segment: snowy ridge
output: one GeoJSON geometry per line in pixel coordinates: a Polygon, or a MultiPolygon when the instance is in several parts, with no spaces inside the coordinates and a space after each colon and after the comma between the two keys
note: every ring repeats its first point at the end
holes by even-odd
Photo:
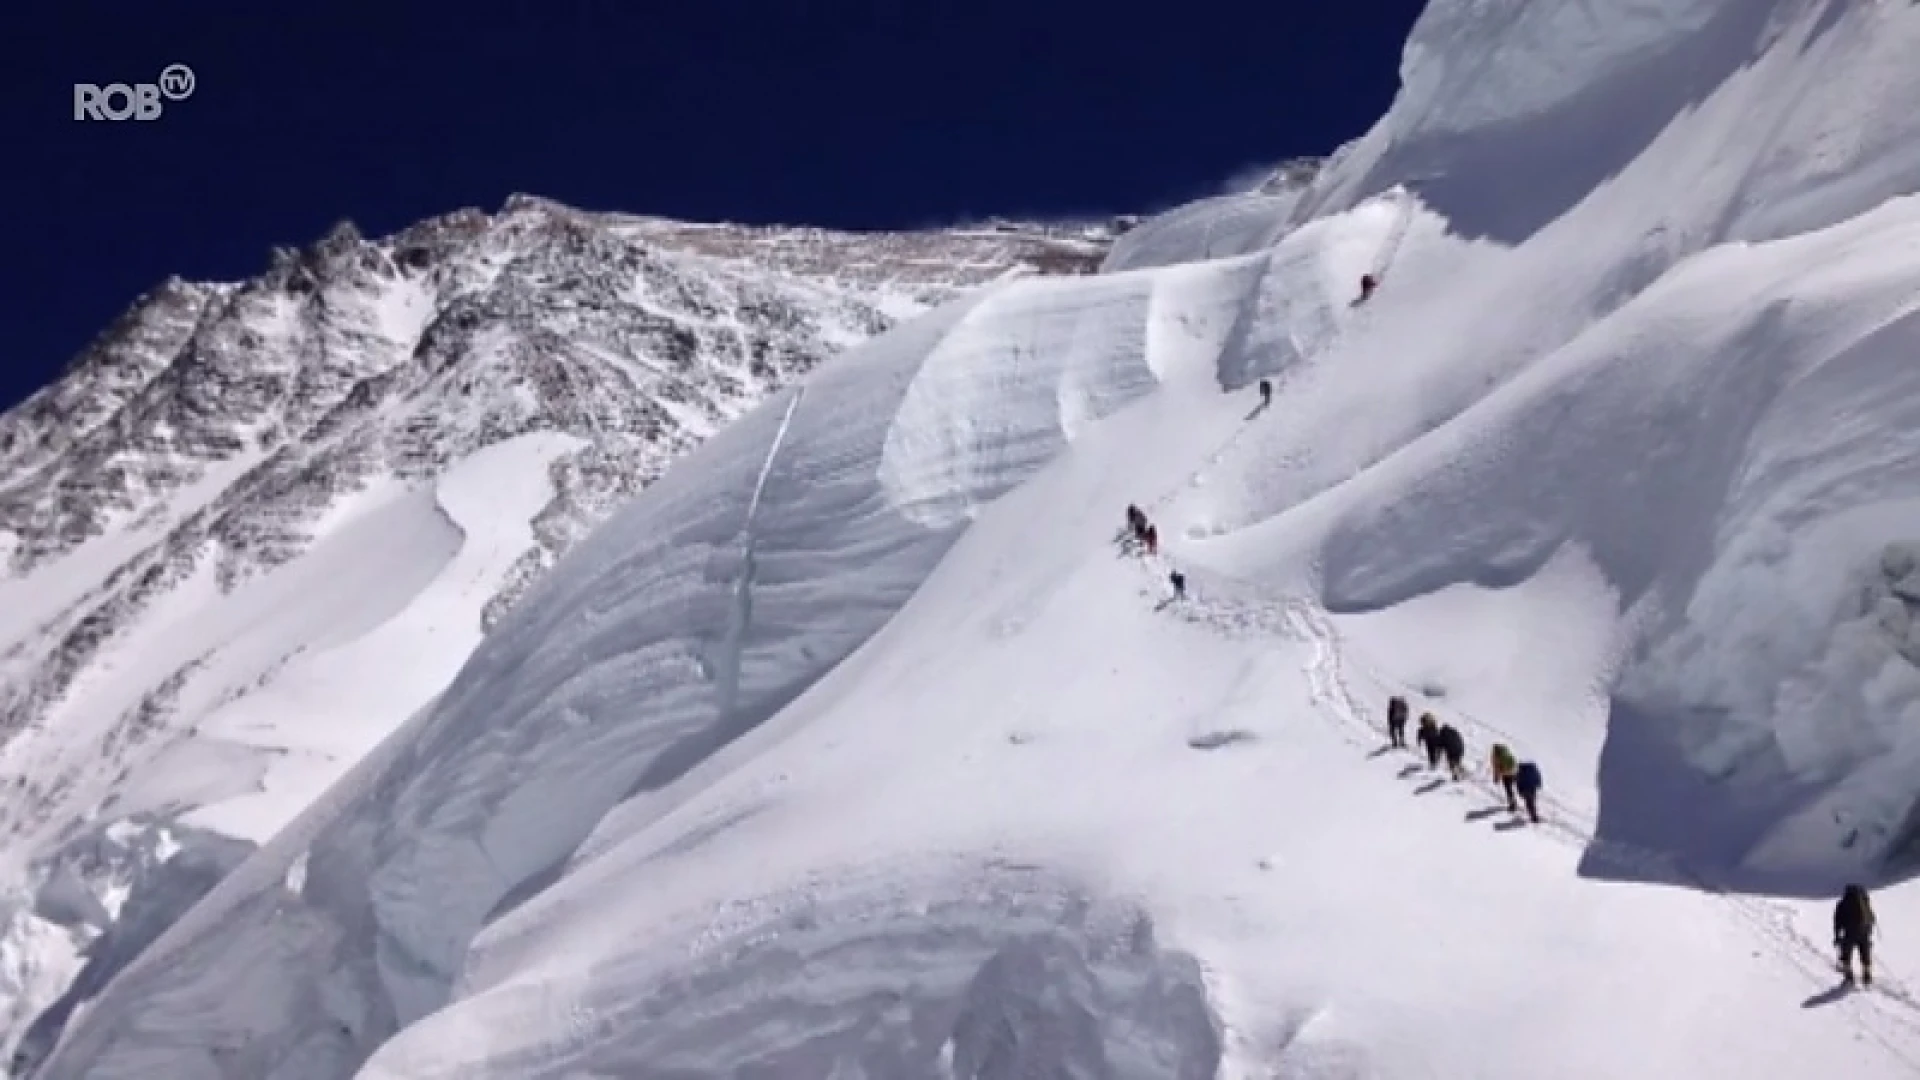
{"type": "MultiPolygon", "coordinates": [[[[557,556],[682,452],[816,363],[943,298],[1008,271],[1049,272],[1020,259],[1062,243],[1094,260],[1101,242],[1012,229],[992,238],[711,227],[694,246],[669,222],[635,235],[610,218],[522,197],[492,217],[465,210],[374,241],[343,225],[306,252],[281,251],[264,277],[237,285],[164,284],[103,335],[57,383],[0,418],[0,672],[0,759],[18,780],[0,801],[3,935],[31,935],[34,975],[0,979],[0,1013],[20,1016],[0,1038],[2,1051],[55,996],[42,983],[104,927],[30,915],[41,882],[66,881],[116,820],[160,830],[171,819],[256,842],[271,836],[366,750],[443,689],[482,635],[557,556]],[[827,275],[836,262],[860,260],[868,275],[827,275]]],[[[118,870],[82,886],[97,893],[129,886],[118,870]]]]}
{"type": "Polygon", "coordinates": [[[1828,0],[1676,0],[1672,3],[1608,0],[1445,2],[1430,3],[1410,35],[1402,63],[1402,93],[1375,129],[1337,153],[1295,213],[1299,220],[1398,184],[1410,186],[1465,235],[1518,243],[1585,202],[1633,206],[1632,219],[1665,249],[1694,249],[1719,240],[1764,240],[1822,227],[1911,190],[1910,177],[1920,160],[1914,115],[1876,106],[1910,90],[1914,76],[1890,61],[1914,31],[1898,3],[1845,4],[1828,0]],[[1657,182],[1647,163],[1666,159],[1665,192],[1686,191],[1685,199],[1650,200],[1642,188],[1657,182]],[[1638,184],[1621,183],[1629,170],[1646,173],[1638,184]]]}
{"type": "Polygon", "coordinates": [[[1238,256],[1271,247],[1291,224],[1291,214],[1304,189],[1274,194],[1232,194],[1195,202],[1149,219],[1117,240],[1102,269],[1111,272],[1238,256]]]}
{"type": "MultiPolygon", "coordinates": [[[[978,292],[882,335],[716,434],[579,545],[500,620],[444,694],[120,972],[39,1064],[38,1077],[553,1077],[577,1075],[1076,1076],[1910,1076],[1920,1065],[1919,967],[1890,938],[1871,993],[1835,988],[1825,922],[1838,883],[1869,878],[1888,926],[1920,919],[1908,872],[1917,693],[1913,313],[1920,277],[1920,164],[1912,156],[1920,9],[1896,4],[1436,1],[1409,42],[1406,90],[1377,128],[1332,158],[1285,227],[1245,255],[978,292]],[[1372,723],[1394,690],[1463,729],[1474,775],[1459,784],[1380,744],[1372,723]],[[1543,768],[1547,822],[1529,826],[1481,778],[1492,739],[1543,768]],[[1164,550],[1147,561],[1115,549],[1122,506],[1148,506],[1164,550]],[[1380,291],[1355,307],[1358,276],[1383,267],[1380,291]]],[[[1203,212],[1140,251],[1205,253],[1203,212]]]]}
{"type": "Polygon", "coordinates": [[[991,228],[956,227],[918,232],[863,234],[785,227],[720,226],[630,215],[598,215],[613,232],[727,261],[875,290],[899,290],[918,302],[945,299],[955,286],[983,285],[1009,276],[1089,273],[1099,267],[1112,239],[1111,226],[1070,227],[1006,221],[991,228]]]}
{"type": "Polygon", "coordinates": [[[1272,247],[1290,227],[1296,207],[1308,191],[1324,162],[1309,158],[1282,162],[1263,182],[1249,190],[1192,202],[1138,223],[1115,240],[1102,265],[1102,271],[1139,269],[1248,254],[1272,247]]]}

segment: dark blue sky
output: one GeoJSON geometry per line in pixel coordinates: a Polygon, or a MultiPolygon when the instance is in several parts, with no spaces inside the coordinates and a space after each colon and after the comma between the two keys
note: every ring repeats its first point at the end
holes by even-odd
{"type": "Polygon", "coordinates": [[[683,217],[867,228],[927,225],[978,215],[1057,215],[1154,209],[1215,191],[1247,165],[1329,150],[1375,120],[1395,92],[1400,46],[1423,0],[1278,0],[1121,5],[1070,0],[843,0],[834,4],[791,0],[548,0],[522,3],[306,2],[280,4],[24,1],[7,12],[4,183],[8,185],[0,407],[44,384],[137,295],[173,272],[191,279],[236,279],[260,272],[273,244],[305,245],[343,217],[375,236],[464,205],[492,210],[517,190],[576,205],[683,217]],[[195,91],[150,123],[73,122],[73,83],[150,82],[171,62],[193,67],[195,91]]]}

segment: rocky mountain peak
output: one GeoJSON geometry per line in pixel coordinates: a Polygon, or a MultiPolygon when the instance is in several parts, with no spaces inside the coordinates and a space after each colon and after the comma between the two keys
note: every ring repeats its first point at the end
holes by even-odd
{"type": "Polygon", "coordinates": [[[0,812],[6,843],[52,858],[44,844],[98,815],[106,776],[136,772],[212,707],[257,691],[289,657],[260,655],[237,665],[210,655],[158,662],[110,694],[86,677],[119,652],[144,651],[180,612],[162,602],[186,585],[230,595],[302,556],[368,499],[430,488],[450,466],[509,438],[543,432],[573,440],[548,468],[552,496],[471,617],[489,627],[541,572],[620,503],[660,475],[673,460],[764,398],[834,355],[957,293],[1010,275],[1090,272],[1107,243],[1100,231],[1042,226],[859,233],[767,226],[707,225],[571,208],[536,196],[515,195],[495,214],[464,208],[373,239],[345,221],[305,248],[275,248],[260,275],[239,283],[163,282],[141,298],[50,385],[0,418],[0,587],[16,586],[0,624],[0,745],[25,787],[0,812]]]}

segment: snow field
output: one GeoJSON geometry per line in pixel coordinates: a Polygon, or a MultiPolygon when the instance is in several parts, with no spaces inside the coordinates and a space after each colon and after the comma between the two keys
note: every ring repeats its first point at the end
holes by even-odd
{"type": "Polygon", "coordinates": [[[166,675],[191,664],[199,677],[181,683],[180,704],[190,710],[209,708],[231,687],[251,685],[308,641],[321,646],[361,634],[399,613],[458,547],[458,530],[435,514],[425,496],[403,496],[375,503],[304,557],[229,593],[221,593],[207,564],[165,595],[108,646],[106,655],[78,678],[55,710],[58,734],[14,751],[20,767],[41,776],[71,774],[77,787],[69,801],[91,801],[113,815],[182,809],[242,792],[260,779],[264,755],[214,743],[199,749],[178,744],[141,748],[146,732],[125,719],[166,675]],[[114,791],[116,776],[97,767],[102,751],[113,761],[159,752],[174,759],[166,769],[125,790],[114,791]]]}
{"type": "Polygon", "coordinates": [[[247,470],[260,462],[249,454],[207,470],[205,475],[176,494],[163,519],[114,527],[44,567],[41,571],[22,577],[0,576],[0,642],[11,650],[26,647],[41,626],[84,597],[88,588],[104,580],[115,568],[165,535],[165,530],[199,510],[247,470]]]}
{"type": "MultiPolygon", "coordinates": [[[[373,628],[335,626],[287,651],[295,656],[266,687],[208,715],[198,728],[196,742],[231,743],[267,752],[270,764],[259,793],[215,804],[206,799],[185,821],[263,844],[374,745],[446,686],[481,639],[479,614],[520,554],[535,544],[529,524],[552,496],[546,467],[576,444],[566,436],[536,433],[492,445],[451,468],[430,491],[406,498],[431,500],[433,518],[458,531],[457,549],[433,566],[431,578],[413,590],[401,581],[384,582],[374,591],[405,606],[373,628]]],[[[404,549],[389,547],[365,563],[399,572],[405,564],[404,549]]]]}
{"type": "MultiPolygon", "coordinates": [[[[570,444],[565,438],[537,435],[494,445],[449,471],[434,490],[370,489],[320,523],[322,538],[302,557],[230,594],[220,594],[206,571],[142,614],[98,678],[82,678],[69,702],[59,741],[44,742],[33,768],[70,770],[79,780],[69,795],[96,803],[99,819],[84,831],[54,819],[65,831],[42,838],[59,858],[95,862],[93,833],[119,819],[176,819],[186,827],[264,844],[381,739],[446,685],[478,641],[480,610],[515,558],[533,542],[527,523],[551,497],[545,466],[570,444]],[[104,726],[133,704],[127,697],[188,657],[202,661],[182,687],[181,706],[206,718],[143,749],[134,741],[103,766],[97,759],[99,742],[73,737],[87,731],[111,749],[123,743],[104,726]],[[235,691],[267,684],[246,697],[235,691]]],[[[23,1014],[15,1036],[54,999],[46,973],[73,967],[66,958],[78,944],[22,910],[4,939],[27,971],[16,1001],[23,1014]]],[[[164,910],[168,921],[213,884],[189,858],[138,881],[141,910],[164,910]]],[[[98,967],[69,994],[92,994],[165,925],[149,922],[114,929],[114,947],[89,946],[98,967]]],[[[63,1008],[39,1019],[33,1038],[57,1034],[68,1013],[63,1008]]],[[[57,860],[36,902],[44,909],[63,872],[57,860]]],[[[213,845],[224,870],[237,843],[213,845]]],[[[13,850],[23,858],[35,849],[25,842],[13,850]]]]}

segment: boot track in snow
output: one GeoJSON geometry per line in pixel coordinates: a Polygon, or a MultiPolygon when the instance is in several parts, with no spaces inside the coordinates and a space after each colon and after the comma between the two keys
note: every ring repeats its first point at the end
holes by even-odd
{"type": "MultiPolygon", "coordinates": [[[[1371,710],[1354,691],[1346,651],[1323,610],[1302,596],[1267,597],[1244,603],[1233,598],[1235,592],[1257,592],[1256,587],[1209,573],[1197,590],[1194,571],[1186,570],[1190,583],[1187,599],[1161,606],[1187,621],[1234,637],[1269,636],[1308,646],[1312,654],[1306,669],[1315,713],[1335,724],[1347,742],[1359,749],[1373,750],[1385,737],[1384,723],[1370,720],[1371,710]]],[[[1726,891],[1672,855],[1622,843],[1596,839],[1594,820],[1543,791],[1538,799],[1542,820],[1530,830],[1572,849],[1663,880],[1680,882],[1719,901],[1757,940],[1759,947],[1776,961],[1798,970],[1810,985],[1831,990],[1838,972],[1829,951],[1797,930],[1791,909],[1760,897],[1726,891]]],[[[1854,1028],[1881,1045],[1890,1054],[1920,1073],[1920,1002],[1900,983],[1880,974],[1872,987],[1841,996],[1840,1005],[1848,1010],[1854,1028]]],[[[1496,726],[1453,707],[1448,714],[1462,732],[1478,743],[1521,742],[1496,726]]],[[[1418,693],[1418,688],[1371,669],[1364,675],[1384,693],[1418,693]]],[[[1464,784],[1505,804],[1496,782],[1470,768],[1464,784]]],[[[1164,555],[1139,560],[1156,585],[1164,581],[1173,562],[1164,555]]]]}

